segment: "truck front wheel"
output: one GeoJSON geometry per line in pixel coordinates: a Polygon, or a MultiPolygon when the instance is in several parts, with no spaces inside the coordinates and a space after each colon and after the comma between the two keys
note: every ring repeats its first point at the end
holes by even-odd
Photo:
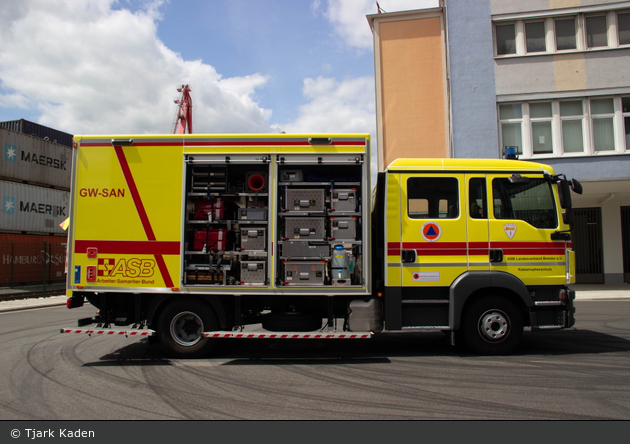
{"type": "Polygon", "coordinates": [[[216,316],[210,307],[198,300],[192,299],[184,299],[172,302],[164,309],[158,319],[157,333],[164,351],[171,357],[194,358],[206,355],[214,345],[215,341],[204,337],[202,333],[206,331],[215,331],[218,327],[216,316]]]}
{"type": "Polygon", "coordinates": [[[497,296],[488,296],[473,302],[465,311],[462,321],[460,335],[467,348],[478,354],[493,355],[507,354],[515,348],[521,339],[523,330],[523,321],[521,313],[514,303],[505,298],[497,296]]]}

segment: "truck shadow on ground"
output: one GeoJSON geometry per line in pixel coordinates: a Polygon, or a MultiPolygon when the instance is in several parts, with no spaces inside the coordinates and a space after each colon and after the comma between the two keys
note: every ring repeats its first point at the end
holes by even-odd
{"type": "MultiPolygon", "coordinates": [[[[220,340],[209,355],[197,360],[222,361],[219,365],[326,365],[390,363],[390,359],[396,357],[447,357],[474,358],[479,356],[467,352],[460,347],[452,347],[449,343],[449,336],[439,332],[429,333],[390,333],[363,340],[316,340],[230,339],[220,340]]],[[[615,336],[594,331],[573,329],[554,332],[525,332],[520,344],[510,356],[540,356],[583,355],[625,352],[630,351],[630,340],[615,336]]],[[[172,365],[172,360],[164,357],[159,345],[149,345],[144,339],[116,350],[101,357],[99,361],[87,363],[83,366],[165,366],[172,365]]]]}

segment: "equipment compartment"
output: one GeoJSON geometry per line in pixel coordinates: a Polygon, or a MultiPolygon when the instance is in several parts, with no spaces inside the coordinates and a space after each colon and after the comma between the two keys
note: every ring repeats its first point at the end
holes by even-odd
{"type": "Polygon", "coordinates": [[[245,227],[241,229],[241,250],[258,251],[266,251],[266,236],[267,228],[255,228],[245,227]]]}
{"type": "Polygon", "coordinates": [[[326,274],[326,261],[321,261],[317,262],[311,261],[287,261],[283,263],[283,277],[286,285],[321,285],[324,283],[326,274]]]}
{"type": "Polygon", "coordinates": [[[329,217],[330,231],[330,238],[333,240],[355,240],[357,237],[357,225],[358,217],[329,217]]]}
{"type": "Polygon", "coordinates": [[[285,192],[285,211],[292,212],[325,212],[325,189],[287,189],[285,192]]]}
{"type": "Polygon", "coordinates": [[[331,192],[331,212],[356,212],[358,207],[358,198],[356,189],[333,189],[331,192]]]}
{"type": "Polygon", "coordinates": [[[293,241],[282,241],[280,245],[280,253],[282,258],[292,258],[292,257],[305,259],[330,257],[330,244],[323,242],[315,242],[299,240],[295,240],[293,241]]]}
{"type": "Polygon", "coordinates": [[[267,249],[269,226],[269,166],[268,157],[195,155],[186,159],[186,188],[185,214],[183,267],[184,271],[183,280],[186,285],[208,285],[225,286],[255,284],[262,285],[269,283],[267,249]]]}
{"type": "Polygon", "coordinates": [[[251,284],[258,283],[262,284],[266,283],[266,261],[242,261],[240,269],[241,269],[241,283],[247,284],[251,284]]]}
{"type": "Polygon", "coordinates": [[[284,234],[284,239],[298,239],[323,240],[326,238],[325,227],[325,217],[310,217],[306,218],[286,217],[284,220],[285,227],[284,234]]]}

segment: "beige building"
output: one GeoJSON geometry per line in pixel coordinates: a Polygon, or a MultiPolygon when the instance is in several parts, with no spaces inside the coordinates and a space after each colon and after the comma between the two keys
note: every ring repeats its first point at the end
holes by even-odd
{"type": "Polygon", "coordinates": [[[378,142],[380,150],[379,169],[385,168],[396,157],[499,158],[507,145],[516,147],[520,159],[550,164],[556,171],[581,180],[585,193],[574,197],[576,220],[573,231],[573,241],[577,256],[577,280],[584,283],[630,283],[630,69],[630,1],[585,0],[441,0],[439,8],[369,15],[368,19],[374,38],[378,142]]]}

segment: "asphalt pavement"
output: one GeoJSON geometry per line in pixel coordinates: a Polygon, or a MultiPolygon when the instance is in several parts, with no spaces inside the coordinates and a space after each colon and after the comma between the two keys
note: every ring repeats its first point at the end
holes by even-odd
{"type": "MultiPolygon", "coordinates": [[[[12,300],[6,300],[0,301],[0,312],[40,308],[61,305],[65,305],[68,297],[64,295],[59,295],[40,297],[25,297],[25,296],[42,290],[42,286],[25,286],[17,288],[0,287],[0,296],[8,297],[16,297],[12,300]]],[[[614,300],[625,299],[630,300],[630,284],[612,285],[578,284],[569,286],[576,291],[576,300],[614,300]]],[[[46,287],[46,292],[52,293],[64,290],[66,284],[51,284],[46,287]]]]}

